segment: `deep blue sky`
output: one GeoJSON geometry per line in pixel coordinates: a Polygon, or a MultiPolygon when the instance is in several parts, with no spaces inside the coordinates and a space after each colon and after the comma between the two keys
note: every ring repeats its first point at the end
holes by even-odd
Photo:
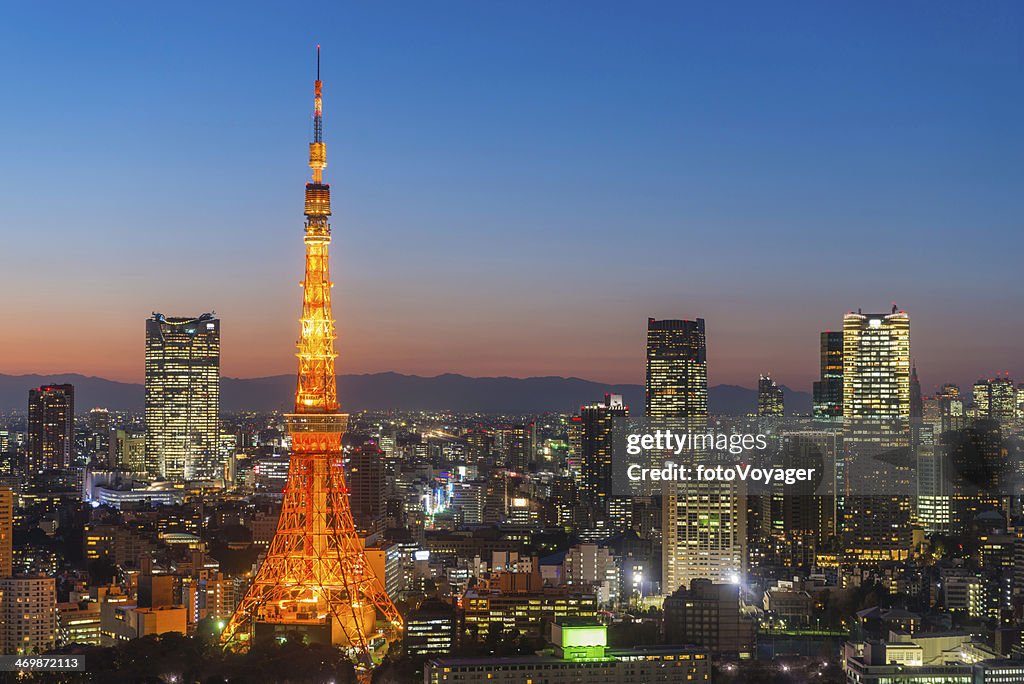
{"type": "Polygon", "coordinates": [[[886,310],[894,299],[912,315],[912,346],[926,387],[1006,370],[1024,381],[1024,278],[1021,274],[1024,206],[1024,3],[788,3],[420,2],[358,3],[132,3],[17,3],[0,19],[0,210],[3,306],[0,372],[80,371],[124,379],[141,378],[143,320],[153,309],[176,315],[215,309],[224,321],[224,372],[251,377],[293,371],[302,256],[301,215],[316,43],[322,43],[328,161],[335,206],[334,270],[342,371],[462,372],[473,375],[574,375],[609,381],[642,381],[646,317],[707,318],[711,381],[750,384],[765,370],[791,386],[807,387],[817,371],[817,331],[836,327],[847,309],[886,310]]]}

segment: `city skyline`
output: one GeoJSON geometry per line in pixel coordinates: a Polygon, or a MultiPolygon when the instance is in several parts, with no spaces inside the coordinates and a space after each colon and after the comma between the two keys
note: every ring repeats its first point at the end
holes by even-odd
{"type": "MultiPolygon", "coordinates": [[[[57,23],[5,36],[13,58],[2,67],[13,107],[0,114],[7,129],[21,131],[0,162],[4,224],[36,228],[9,232],[8,252],[46,255],[43,261],[9,258],[1,276],[9,320],[32,321],[0,332],[0,373],[77,373],[137,382],[143,377],[141,320],[157,309],[170,315],[215,310],[224,321],[224,376],[256,377],[291,373],[295,318],[297,203],[286,190],[301,179],[302,69],[318,41],[337,84],[327,97],[335,184],[340,371],[519,377],[557,375],[613,383],[643,383],[643,318],[705,318],[714,349],[708,363],[709,383],[751,386],[762,372],[801,390],[817,378],[818,333],[840,327],[843,313],[859,306],[884,312],[893,299],[914,316],[913,354],[927,390],[1005,372],[1024,377],[1019,340],[1024,323],[1002,313],[1024,294],[1013,259],[1019,251],[1023,103],[1013,28],[1021,25],[1021,10],[1008,4],[982,16],[948,5],[886,9],[887,27],[878,26],[876,12],[853,8],[771,9],[746,6],[743,13],[653,6],[632,13],[604,4],[589,17],[568,12],[461,5],[447,14],[416,7],[328,9],[314,36],[304,15],[233,14],[240,40],[224,35],[223,6],[201,14],[165,16],[151,7],[120,23],[69,7],[57,23]],[[61,199],[41,216],[42,184],[57,169],[61,199]],[[361,25],[408,45],[389,51],[361,34],[361,25]],[[167,47],[169,40],[195,45],[187,57],[167,47]],[[82,60],[81,28],[94,30],[82,60]],[[48,97],[41,107],[37,88],[45,81],[48,97]]],[[[8,25],[44,26],[27,6],[8,25]]]]}
{"type": "Polygon", "coordinates": [[[106,681],[478,684],[529,682],[768,684],[1024,682],[1024,320],[1014,313],[1024,291],[1018,268],[1024,200],[1024,7],[1000,0],[981,15],[950,2],[874,6],[626,4],[343,3],[299,11],[271,4],[60,6],[20,6],[0,35],[0,70],[11,106],[0,108],[7,144],[0,158],[0,221],[15,227],[2,244],[6,324],[0,331],[0,664],[28,680],[106,681]]]}

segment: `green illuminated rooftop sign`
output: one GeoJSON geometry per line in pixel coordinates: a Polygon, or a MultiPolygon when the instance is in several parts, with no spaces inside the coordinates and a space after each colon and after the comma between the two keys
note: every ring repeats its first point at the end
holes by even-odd
{"type": "Polygon", "coordinates": [[[565,649],[581,647],[592,647],[596,646],[603,647],[607,646],[607,627],[602,625],[571,626],[565,625],[561,627],[561,647],[565,649]]]}

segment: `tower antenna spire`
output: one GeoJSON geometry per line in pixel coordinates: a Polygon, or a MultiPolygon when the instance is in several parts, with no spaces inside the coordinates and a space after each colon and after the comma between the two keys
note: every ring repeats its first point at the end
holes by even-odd
{"type": "Polygon", "coordinates": [[[323,141],[322,102],[322,82],[320,78],[320,45],[317,43],[317,74],[314,87],[314,131],[313,140],[310,146],[310,166],[313,171],[313,183],[322,185],[322,178],[323,170],[326,166],[326,153],[323,141]]]}

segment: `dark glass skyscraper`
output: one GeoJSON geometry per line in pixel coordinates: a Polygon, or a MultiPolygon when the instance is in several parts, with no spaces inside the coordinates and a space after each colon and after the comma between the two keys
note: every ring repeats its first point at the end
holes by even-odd
{"type": "Polygon", "coordinates": [[[841,421],[843,414],[843,332],[826,331],[820,334],[820,380],[813,383],[813,417],[820,420],[841,421]]]}
{"type": "Polygon", "coordinates": [[[581,493],[587,504],[606,514],[612,487],[612,430],[614,417],[628,417],[628,408],[623,404],[622,395],[605,394],[604,403],[594,403],[580,408],[581,427],[580,446],[581,468],[581,493]]]}
{"type": "Polygon", "coordinates": [[[34,478],[44,471],[71,468],[74,451],[74,387],[68,383],[58,385],[45,385],[30,390],[28,406],[27,457],[26,467],[28,478],[34,478]]]}

